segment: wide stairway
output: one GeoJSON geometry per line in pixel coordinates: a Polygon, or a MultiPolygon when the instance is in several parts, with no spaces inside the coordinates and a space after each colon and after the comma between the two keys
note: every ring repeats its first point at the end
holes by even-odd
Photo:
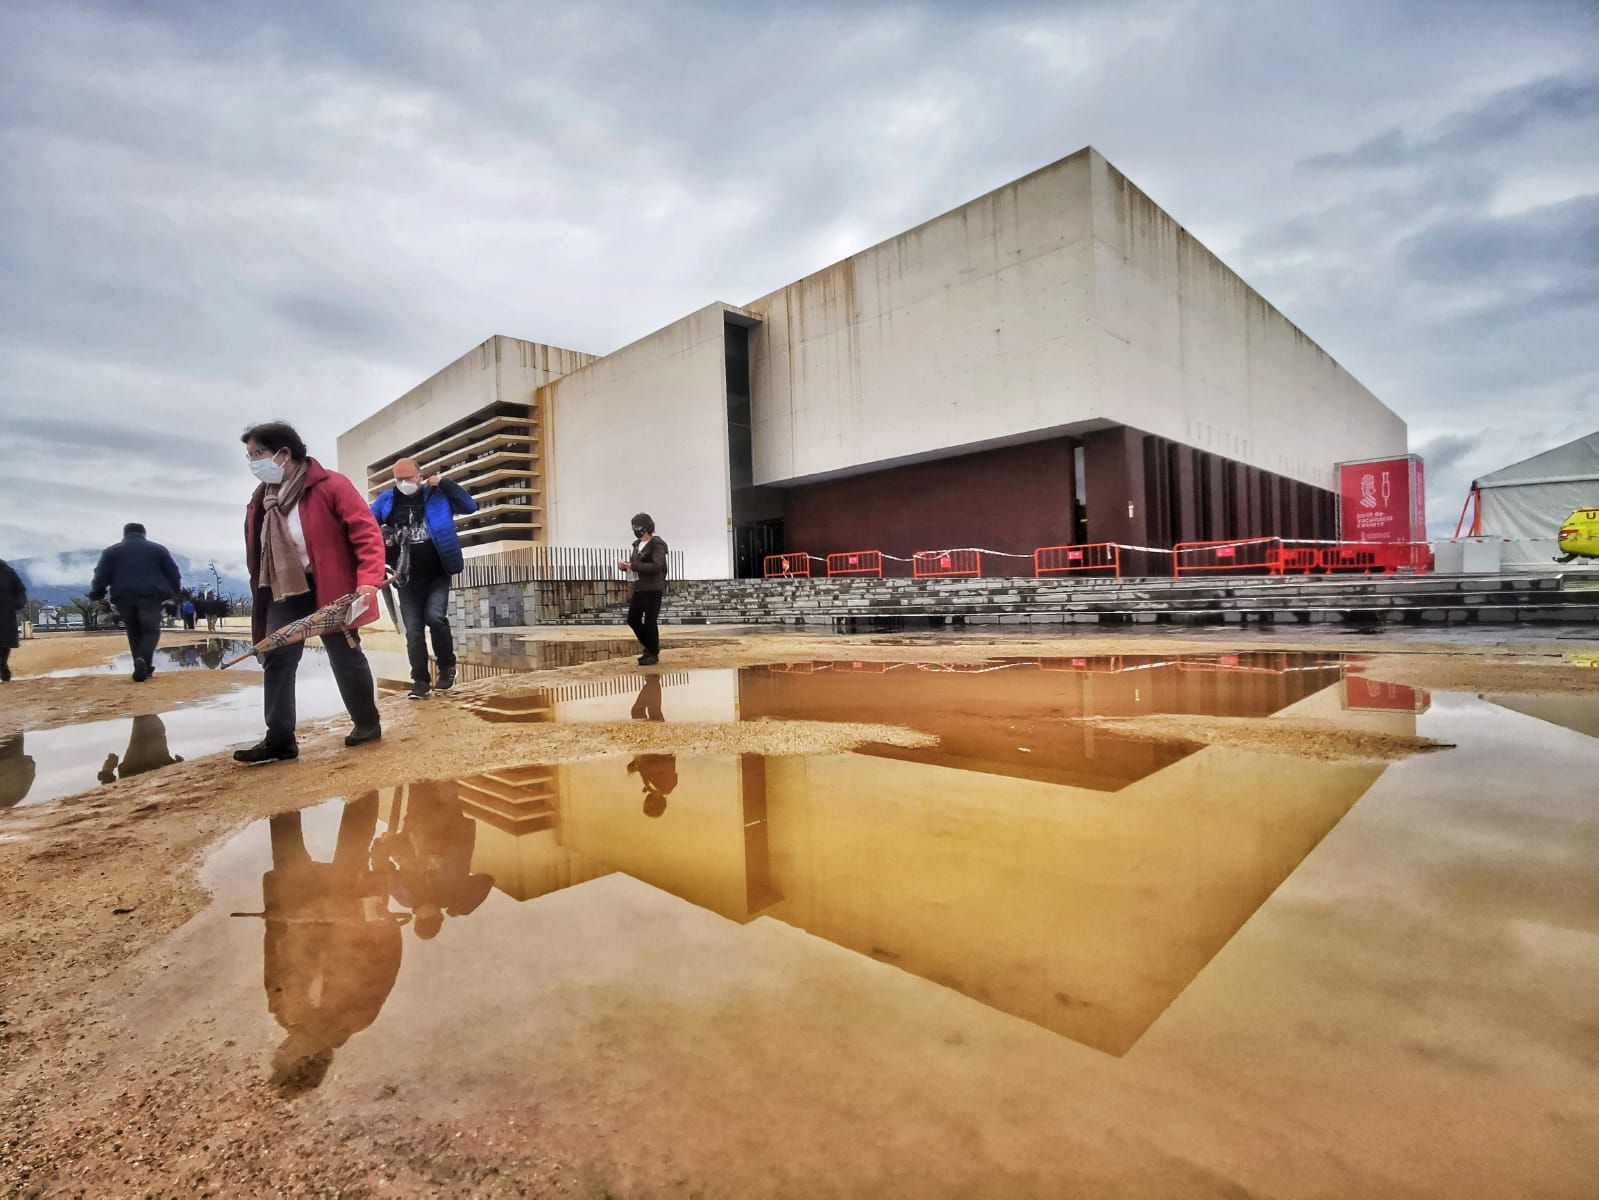
{"type": "MultiPolygon", "coordinates": [[[[1599,580],[1555,575],[1352,575],[1181,579],[1092,579],[1077,577],[958,579],[795,578],[762,580],[687,580],[670,582],[660,620],[665,624],[850,625],[855,623],[961,625],[1097,623],[1386,622],[1591,622],[1599,620],[1599,580]]],[[[560,621],[564,624],[621,623],[626,605],[610,605],[574,612],[560,621]]]]}

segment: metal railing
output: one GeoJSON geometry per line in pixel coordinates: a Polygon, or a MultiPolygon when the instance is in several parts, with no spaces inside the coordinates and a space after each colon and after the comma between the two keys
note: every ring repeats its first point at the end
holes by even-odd
{"type": "MultiPolygon", "coordinates": [[[[567,580],[612,581],[630,579],[630,575],[618,569],[618,563],[629,559],[630,549],[623,547],[573,547],[534,545],[467,558],[454,586],[467,588],[540,581],[567,580]]],[[[668,550],[668,578],[681,578],[684,570],[684,552],[668,550]]]]}

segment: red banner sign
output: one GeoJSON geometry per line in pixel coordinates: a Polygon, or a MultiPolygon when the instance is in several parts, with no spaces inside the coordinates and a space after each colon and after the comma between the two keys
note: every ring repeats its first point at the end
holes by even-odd
{"type": "Polygon", "coordinates": [[[1340,516],[1340,538],[1345,542],[1424,542],[1426,534],[1423,462],[1417,455],[1406,455],[1396,458],[1339,464],[1340,516]]]}

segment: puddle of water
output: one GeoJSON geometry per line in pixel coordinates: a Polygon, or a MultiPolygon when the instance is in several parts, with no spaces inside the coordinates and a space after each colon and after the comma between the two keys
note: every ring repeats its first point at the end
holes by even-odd
{"type": "Polygon", "coordinates": [[[991,660],[977,663],[918,663],[830,660],[742,668],[615,677],[486,698],[472,707],[479,717],[495,722],[731,721],[767,718],[899,725],[933,734],[941,740],[932,748],[867,747],[868,754],[1112,791],[1190,754],[1193,747],[1131,737],[1071,721],[1074,717],[1179,714],[1267,717],[1338,681],[1340,705],[1346,709],[1415,711],[1426,704],[1425,692],[1346,676],[1350,656],[1326,652],[1253,653],[1171,656],[1130,655],[991,660]]]}
{"type": "MultiPolygon", "coordinates": [[[[1352,729],[1414,734],[1420,701],[1410,689],[1369,690],[1332,654],[1007,661],[930,669],[899,664],[832,663],[720,671],[649,677],[637,693],[559,696],[521,720],[659,718],[662,707],[687,720],[763,717],[906,722],[946,738],[931,751],[868,746],[855,754],[798,758],[640,754],[626,760],[524,766],[384,791],[265,821],[221,847],[207,871],[223,909],[264,919],[270,1008],[299,1050],[329,1051],[374,1021],[398,978],[405,938],[449,938],[452,924],[471,919],[474,944],[512,950],[526,903],[618,873],[741,925],[767,917],[1113,1055],[1124,1054],[1385,770],[1383,763],[1302,763],[1221,746],[1195,750],[1108,736],[1059,719],[1062,714],[1213,713],[1314,718],[1352,729]],[[307,988],[341,971],[338,1015],[306,1010],[307,988]]],[[[474,969],[459,963],[444,979],[470,993],[474,969]]],[[[243,954],[239,932],[212,916],[213,932],[243,954]]]]}
{"type": "MultiPolygon", "coordinates": [[[[220,669],[225,660],[249,648],[253,644],[248,638],[208,638],[202,643],[157,647],[154,664],[157,674],[167,671],[220,669]]],[[[130,651],[118,655],[107,662],[95,665],[60,669],[49,673],[50,678],[59,678],[98,675],[132,675],[133,657],[130,651]]],[[[228,669],[237,672],[260,672],[260,665],[252,658],[248,658],[228,669]]]]}
{"type": "MultiPolygon", "coordinates": [[[[209,754],[230,746],[258,741],[263,729],[260,689],[243,686],[204,701],[156,715],[100,720],[0,736],[0,810],[24,803],[38,803],[209,754]]],[[[297,713],[304,722],[342,712],[342,703],[323,648],[310,645],[303,656],[297,676],[297,713]]]]}
{"type": "MultiPolygon", "coordinates": [[[[262,727],[260,694],[252,687],[242,687],[204,702],[157,715],[102,720],[0,737],[0,810],[23,803],[37,803],[211,753],[259,739],[262,727]]],[[[463,680],[612,659],[637,650],[633,640],[607,639],[582,642],[530,643],[517,638],[480,636],[458,641],[458,676],[463,680]]],[[[343,706],[321,645],[307,645],[297,676],[299,718],[311,721],[340,712],[343,706]]],[[[243,638],[215,638],[191,645],[157,647],[156,671],[220,669],[222,661],[249,648],[251,642],[243,638]]],[[[410,665],[398,638],[368,637],[365,647],[380,696],[408,689],[410,665]]],[[[131,674],[132,655],[124,653],[107,663],[53,672],[54,677],[131,674]]],[[[260,675],[260,664],[250,656],[229,669],[245,683],[260,675]]]]}
{"type": "MultiPolygon", "coordinates": [[[[247,1048],[286,1093],[331,1086],[339,1098],[397,1093],[396,1103],[495,1106],[518,1089],[553,1099],[540,1115],[609,1153],[626,1151],[602,1126],[672,1087],[675,1111],[721,1114],[735,1140],[786,1111],[807,1139],[868,1117],[837,1094],[842,1075],[888,1087],[868,1109],[884,1145],[962,1125],[981,1172],[1038,1158],[1086,1103],[1113,1120],[1228,1146],[1209,1131],[1236,1122],[1289,1146],[1309,1128],[1317,1151],[1390,1184],[1406,1152],[1444,1145],[1501,1181],[1534,1163],[1572,1164],[1546,1144],[1577,1120],[1585,1050],[1574,1040],[1598,980],[1599,897],[1591,869],[1599,835],[1590,795],[1599,742],[1582,731],[1593,702],[1580,696],[1533,717],[1472,696],[1446,695],[1420,713],[1415,696],[1350,694],[1350,680],[1304,671],[1307,679],[1253,696],[1254,709],[1460,743],[1461,750],[1388,764],[1297,762],[1216,746],[1140,771],[1112,792],[1089,780],[1023,777],[1005,750],[980,738],[943,763],[858,754],[801,758],[648,756],[577,764],[539,764],[357,796],[259,822],[217,848],[203,870],[216,902],[168,943],[167,970],[123,1005],[143,1046],[182,1021],[247,1048]],[[1047,1043],[1008,1032],[1020,1024],[1056,1036],[1047,1043]]],[[[801,685],[736,674],[732,701],[804,712],[812,696],[801,685]]],[[[619,1126],[658,1156],[671,1144],[642,1114],[619,1126]]],[[[1038,666],[964,676],[966,681],[1038,678],[1038,666]]],[[[998,726],[1014,718],[1013,701],[970,718],[998,726]]],[[[1172,682],[1163,703],[1183,704],[1188,682],[1172,682]]]]}

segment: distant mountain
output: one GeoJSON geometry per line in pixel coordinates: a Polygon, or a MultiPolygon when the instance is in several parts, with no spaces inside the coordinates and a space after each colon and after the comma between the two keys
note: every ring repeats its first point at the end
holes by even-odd
{"type": "MultiPolygon", "coordinates": [[[[53,605],[67,604],[74,597],[88,592],[100,553],[99,549],[77,549],[50,556],[11,560],[10,564],[23,580],[29,596],[53,605]]],[[[199,590],[215,589],[216,584],[206,561],[192,559],[180,553],[173,553],[182,575],[184,587],[199,590]]],[[[239,575],[231,573],[219,562],[222,593],[230,598],[248,593],[248,580],[239,575]]]]}

